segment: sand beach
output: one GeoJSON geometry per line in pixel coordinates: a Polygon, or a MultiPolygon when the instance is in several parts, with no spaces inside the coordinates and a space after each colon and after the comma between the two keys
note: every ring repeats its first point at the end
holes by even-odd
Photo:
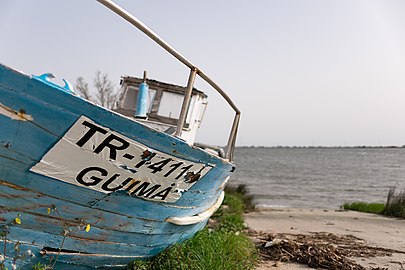
{"type": "MultiPolygon", "coordinates": [[[[253,231],[258,232],[255,240],[263,245],[266,245],[263,235],[268,234],[275,235],[278,240],[285,238],[292,238],[300,236],[310,236],[322,234],[324,241],[330,240],[332,245],[338,246],[340,243],[332,243],[332,238],[339,239],[339,237],[345,240],[345,244],[350,249],[350,245],[353,245],[353,251],[358,243],[380,252],[375,253],[371,257],[366,251],[365,253],[353,252],[354,256],[351,256],[347,259],[352,260],[366,269],[378,269],[401,270],[405,269],[405,220],[385,217],[379,215],[363,213],[352,211],[312,209],[282,208],[268,208],[253,212],[245,215],[245,221],[247,226],[253,231]]],[[[302,264],[292,263],[287,263],[266,259],[257,269],[261,270],[268,269],[288,270],[303,269],[311,269],[307,266],[302,264]]],[[[267,243],[268,247],[272,244],[267,243]]]]}

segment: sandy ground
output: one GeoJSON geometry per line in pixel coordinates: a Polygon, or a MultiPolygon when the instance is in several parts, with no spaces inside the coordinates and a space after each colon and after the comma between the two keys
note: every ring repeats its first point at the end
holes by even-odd
{"type": "MultiPolygon", "coordinates": [[[[245,217],[246,225],[253,230],[274,233],[310,234],[312,232],[326,232],[338,235],[353,235],[365,240],[368,245],[391,249],[401,251],[398,253],[393,253],[392,256],[371,258],[366,259],[362,258],[353,258],[358,263],[367,268],[376,267],[388,268],[390,270],[405,270],[405,220],[383,217],[378,215],[362,213],[351,211],[341,211],[312,209],[268,209],[246,214],[245,217]]],[[[286,270],[309,269],[309,267],[296,264],[283,264],[272,262],[263,262],[257,269],[263,270],[268,269],[286,270]]]]}

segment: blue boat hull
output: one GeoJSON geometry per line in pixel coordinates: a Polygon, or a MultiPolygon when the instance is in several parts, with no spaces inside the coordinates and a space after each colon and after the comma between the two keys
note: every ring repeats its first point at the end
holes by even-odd
{"type": "MultiPolygon", "coordinates": [[[[2,235],[0,245],[5,251],[3,263],[10,268],[15,264],[22,269],[29,269],[38,262],[51,265],[57,260],[58,269],[63,269],[62,265],[76,265],[71,269],[81,269],[78,267],[115,267],[124,265],[136,259],[142,259],[154,256],[168,247],[191,237],[205,226],[208,216],[197,222],[172,223],[171,218],[192,218],[207,211],[220,202],[225,182],[234,169],[232,164],[189,145],[180,139],[151,129],[133,120],[88,102],[64,90],[0,65],[0,231],[2,235]],[[131,194],[130,189],[114,189],[106,183],[102,187],[112,192],[105,192],[89,187],[92,183],[81,181],[85,184],[67,182],[60,177],[38,173],[37,167],[44,164],[51,168],[52,164],[46,158],[51,152],[61,149],[59,145],[79,122],[80,119],[89,119],[99,126],[151,149],[155,149],[164,155],[194,164],[202,164],[206,171],[188,190],[178,191],[180,197],[174,201],[163,201],[167,194],[162,191],[153,195],[145,189],[141,192],[131,194]]],[[[60,151],[61,160],[69,160],[80,165],[80,158],[68,152],[60,151]]],[[[160,169],[155,166],[151,173],[155,173],[160,169]]],[[[110,144],[110,156],[113,151],[110,144]]],[[[103,174],[100,168],[98,173],[103,174]]]]}

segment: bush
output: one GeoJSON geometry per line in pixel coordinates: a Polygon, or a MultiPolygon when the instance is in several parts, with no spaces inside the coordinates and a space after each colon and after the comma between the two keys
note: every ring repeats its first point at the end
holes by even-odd
{"type": "Polygon", "coordinates": [[[385,207],[383,211],[383,215],[394,217],[403,218],[405,219],[405,190],[396,194],[396,189],[395,187],[390,189],[388,194],[387,201],[385,207]]]}

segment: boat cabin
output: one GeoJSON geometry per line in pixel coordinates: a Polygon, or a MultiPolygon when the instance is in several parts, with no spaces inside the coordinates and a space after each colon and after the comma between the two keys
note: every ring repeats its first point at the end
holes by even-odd
{"type": "MultiPolygon", "coordinates": [[[[121,87],[119,100],[116,105],[115,111],[130,117],[134,117],[147,126],[172,135],[175,133],[179,118],[184,97],[186,92],[186,88],[181,86],[166,83],[154,80],[146,79],[145,75],[143,79],[127,76],[121,78],[121,87]],[[145,84],[147,89],[144,92],[145,84]]],[[[207,104],[207,95],[193,87],[190,103],[182,132],[180,137],[190,144],[194,144],[195,137],[204,115],[207,104]]]]}

